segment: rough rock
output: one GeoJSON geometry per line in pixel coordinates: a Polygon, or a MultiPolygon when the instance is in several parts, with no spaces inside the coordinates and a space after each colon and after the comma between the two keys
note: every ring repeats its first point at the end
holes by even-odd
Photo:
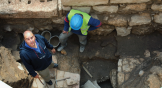
{"type": "Polygon", "coordinates": [[[142,69],[139,73],[139,76],[141,76],[145,73],[144,72],[142,69]]]}
{"type": "Polygon", "coordinates": [[[117,35],[120,36],[126,36],[130,34],[131,32],[132,27],[127,27],[129,28],[123,27],[116,27],[117,35]]]}
{"type": "Polygon", "coordinates": [[[112,6],[93,6],[93,9],[99,12],[103,12],[116,13],[118,10],[118,6],[114,6],[116,5],[112,6]]]}
{"type": "Polygon", "coordinates": [[[61,17],[54,18],[53,17],[52,22],[56,24],[64,24],[64,22],[65,16],[61,17]]]}
{"type": "Polygon", "coordinates": [[[90,13],[91,7],[72,7],[72,9],[79,10],[86,13],[90,13]]]}
{"type": "Polygon", "coordinates": [[[71,9],[71,7],[68,7],[62,6],[62,9],[65,11],[70,11],[71,9]]]}
{"type": "Polygon", "coordinates": [[[118,27],[122,27],[127,26],[127,17],[126,16],[118,15],[112,18],[109,18],[108,23],[109,25],[113,25],[118,27]]]}
{"type": "Polygon", "coordinates": [[[149,75],[149,77],[147,81],[149,84],[148,83],[149,88],[160,88],[162,84],[159,80],[157,76],[153,74],[149,75]]]}
{"type": "Polygon", "coordinates": [[[151,1],[149,0],[110,0],[110,3],[141,3],[151,1]]]}
{"type": "Polygon", "coordinates": [[[11,56],[11,51],[6,48],[2,46],[0,48],[0,60],[1,58],[0,63],[0,68],[1,66],[0,71],[0,75],[2,78],[4,82],[8,82],[10,83],[17,82],[22,79],[26,79],[27,77],[27,73],[24,72],[26,71],[18,68],[19,64],[17,61],[16,63],[16,61],[12,55],[11,56]]]}
{"type": "Polygon", "coordinates": [[[117,73],[116,69],[113,69],[110,73],[110,77],[111,83],[113,87],[113,88],[117,88],[117,73]]]}
{"type": "Polygon", "coordinates": [[[142,11],[146,9],[146,4],[144,3],[140,3],[142,4],[136,4],[128,5],[124,8],[121,10],[126,11],[131,11],[129,10],[136,11],[142,11]]]}
{"type": "Polygon", "coordinates": [[[157,11],[162,11],[162,5],[153,4],[151,7],[152,10],[157,11]]]}
{"type": "Polygon", "coordinates": [[[108,2],[108,0],[61,0],[62,4],[63,5],[76,6],[85,6],[83,5],[87,6],[91,6],[103,4],[107,4],[108,2]],[[78,5],[78,3],[79,3],[79,4],[78,5]]]}
{"type": "Polygon", "coordinates": [[[159,66],[153,66],[150,70],[150,72],[157,75],[161,82],[162,80],[162,68],[159,66]]]}
{"type": "Polygon", "coordinates": [[[149,25],[141,25],[139,26],[133,26],[132,28],[132,32],[133,34],[142,35],[150,34],[154,32],[155,30],[153,29],[156,29],[149,25]]]}
{"type": "Polygon", "coordinates": [[[154,22],[161,24],[162,24],[162,13],[158,14],[160,15],[154,15],[154,22]]]}
{"type": "Polygon", "coordinates": [[[147,24],[151,23],[151,19],[150,14],[146,13],[143,13],[139,15],[133,15],[131,18],[130,23],[129,21],[129,26],[133,26],[140,25],[147,24]]]}
{"type": "Polygon", "coordinates": [[[150,57],[150,51],[149,50],[145,50],[145,54],[144,52],[145,57],[150,57]]]}
{"type": "Polygon", "coordinates": [[[120,72],[119,71],[117,78],[118,76],[118,85],[121,85],[124,81],[124,73],[120,72]]]}
{"type": "Polygon", "coordinates": [[[102,26],[95,30],[89,32],[90,34],[95,35],[104,35],[105,36],[111,33],[115,28],[112,26],[106,25],[102,25],[102,26]]]}

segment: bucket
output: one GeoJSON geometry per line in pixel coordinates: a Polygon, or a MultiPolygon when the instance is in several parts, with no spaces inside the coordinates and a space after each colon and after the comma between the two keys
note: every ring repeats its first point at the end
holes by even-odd
{"type": "Polygon", "coordinates": [[[59,37],[55,35],[56,36],[53,36],[50,38],[49,43],[53,45],[54,48],[58,46],[60,44],[59,40],[59,37]]]}
{"type": "Polygon", "coordinates": [[[40,34],[43,36],[49,41],[51,36],[51,33],[48,31],[44,31],[40,34]]]}

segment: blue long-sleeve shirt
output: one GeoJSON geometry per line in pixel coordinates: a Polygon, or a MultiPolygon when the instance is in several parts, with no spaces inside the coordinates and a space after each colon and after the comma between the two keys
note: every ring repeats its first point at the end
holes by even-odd
{"type": "MultiPolygon", "coordinates": [[[[87,30],[90,31],[94,30],[101,26],[101,22],[98,20],[91,17],[88,23],[88,25],[91,27],[87,30]]],[[[68,31],[69,29],[69,25],[68,14],[70,13],[68,13],[65,18],[64,23],[64,31],[68,31]]],[[[71,33],[72,32],[79,35],[83,35],[80,30],[75,30],[71,29],[71,33]]]]}
{"type": "Polygon", "coordinates": [[[20,46],[20,57],[22,61],[29,73],[31,75],[34,77],[38,74],[34,71],[40,71],[45,69],[51,64],[52,60],[52,55],[48,50],[47,48],[52,49],[53,49],[53,46],[50,44],[49,43],[44,37],[38,34],[35,34],[36,40],[39,44],[40,52],[42,53],[40,53],[37,51],[36,51],[33,49],[25,46],[25,41],[23,41],[23,42],[20,46]]]}

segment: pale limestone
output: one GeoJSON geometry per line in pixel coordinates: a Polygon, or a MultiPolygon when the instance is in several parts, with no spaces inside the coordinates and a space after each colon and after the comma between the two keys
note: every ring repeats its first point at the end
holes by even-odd
{"type": "Polygon", "coordinates": [[[126,65],[122,65],[124,66],[122,67],[124,72],[130,72],[131,70],[129,65],[127,63],[126,65]]]}
{"type": "Polygon", "coordinates": [[[122,59],[119,59],[118,62],[118,66],[122,66],[122,59]]]}
{"type": "Polygon", "coordinates": [[[113,25],[119,27],[123,27],[128,25],[127,22],[128,21],[127,17],[120,15],[115,16],[117,17],[109,18],[108,23],[109,25],[113,25]]]}
{"type": "Polygon", "coordinates": [[[141,11],[145,10],[147,5],[144,3],[140,3],[142,4],[136,4],[128,5],[124,8],[121,10],[127,11],[131,10],[136,11],[141,11]]]}
{"type": "Polygon", "coordinates": [[[122,72],[122,68],[118,66],[118,72],[122,72]]]}
{"type": "Polygon", "coordinates": [[[153,4],[151,7],[152,10],[157,11],[162,11],[162,5],[153,4]]]}
{"type": "Polygon", "coordinates": [[[70,77],[70,79],[66,79],[67,86],[68,85],[70,85],[79,84],[80,80],[80,75],[78,74],[67,72],[65,72],[64,77],[65,78],[70,77]]]}
{"type": "Polygon", "coordinates": [[[91,7],[72,7],[72,9],[78,10],[86,13],[90,13],[91,7]]]}
{"type": "Polygon", "coordinates": [[[129,79],[130,75],[128,72],[126,75],[125,73],[125,79],[123,80],[127,81],[129,79]]]}
{"type": "Polygon", "coordinates": [[[116,69],[112,69],[110,73],[110,77],[111,83],[113,87],[113,88],[117,88],[117,73],[116,69]]]}
{"type": "Polygon", "coordinates": [[[150,76],[149,74],[149,78],[147,80],[148,84],[149,82],[148,87],[151,88],[160,88],[162,83],[160,81],[156,75],[151,74],[150,76]]]}
{"type": "Polygon", "coordinates": [[[141,3],[150,1],[152,0],[110,0],[110,3],[141,3]]]}
{"type": "Polygon", "coordinates": [[[150,57],[150,51],[149,50],[145,50],[145,54],[144,52],[145,57],[150,57]]]}
{"type": "Polygon", "coordinates": [[[162,13],[158,14],[160,15],[154,15],[154,22],[161,24],[162,24],[162,13]]]}
{"type": "Polygon", "coordinates": [[[121,85],[124,81],[124,73],[123,72],[119,72],[118,75],[118,85],[121,85]]]}
{"type": "Polygon", "coordinates": [[[99,12],[103,12],[116,13],[118,10],[118,6],[116,5],[117,6],[113,5],[115,6],[93,6],[93,9],[99,12]]]}
{"type": "Polygon", "coordinates": [[[62,5],[76,6],[91,6],[103,4],[107,4],[108,2],[108,0],[60,0],[62,1],[62,5]]]}
{"type": "Polygon", "coordinates": [[[58,0],[58,9],[59,11],[62,10],[62,5],[61,0],[58,0]]]}
{"type": "Polygon", "coordinates": [[[145,73],[144,72],[142,69],[139,73],[139,76],[141,76],[145,73]]]}
{"type": "Polygon", "coordinates": [[[71,9],[71,7],[66,7],[62,5],[62,9],[65,11],[70,11],[71,9]]]}
{"type": "Polygon", "coordinates": [[[127,27],[129,28],[123,27],[116,27],[117,35],[120,36],[126,36],[130,34],[132,27],[127,27]]]}
{"type": "Polygon", "coordinates": [[[124,65],[128,64],[128,60],[125,58],[123,61],[123,65],[124,65]]]}
{"type": "Polygon", "coordinates": [[[131,21],[129,22],[129,26],[133,26],[140,25],[147,24],[151,23],[151,18],[149,13],[145,13],[138,15],[134,15],[131,17],[131,21]]]}

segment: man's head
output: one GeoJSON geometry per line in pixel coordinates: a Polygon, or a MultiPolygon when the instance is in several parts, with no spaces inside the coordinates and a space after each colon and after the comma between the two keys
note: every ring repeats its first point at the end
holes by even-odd
{"type": "Polygon", "coordinates": [[[70,23],[70,27],[75,30],[79,30],[81,27],[83,23],[83,19],[81,15],[79,14],[75,14],[71,19],[70,23]]]}
{"type": "Polygon", "coordinates": [[[35,41],[36,37],[35,39],[35,35],[30,31],[28,30],[23,33],[24,39],[25,42],[31,47],[35,47],[36,42],[35,41]]]}

